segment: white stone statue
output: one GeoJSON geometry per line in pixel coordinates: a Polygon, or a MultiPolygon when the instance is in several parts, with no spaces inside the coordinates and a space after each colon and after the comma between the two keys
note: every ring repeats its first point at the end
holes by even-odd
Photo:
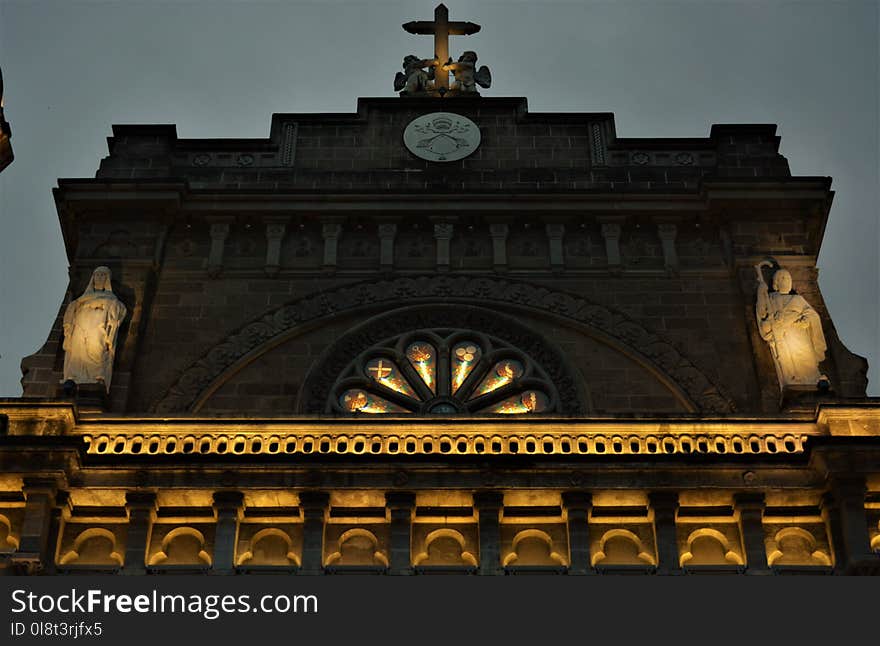
{"type": "Polygon", "coordinates": [[[775,365],[780,388],[808,389],[827,388],[829,379],[819,371],[819,363],[824,360],[827,347],[818,313],[799,295],[792,293],[792,276],[787,270],[780,268],[774,272],[772,282],[773,292],[769,291],[762,273],[762,267],[774,265],[769,261],[763,261],[755,266],[758,276],[756,312],[758,328],[761,336],[770,346],[775,365]]]}
{"type": "Polygon", "coordinates": [[[63,322],[65,356],[63,374],[63,382],[72,381],[78,384],[102,383],[109,393],[118,329],[127,312],[125,305],[113,293],[111,285],[111,272],[109,268],[102,266],[96,268],[83,295],[70,303],[65,311],[63,322]]]}

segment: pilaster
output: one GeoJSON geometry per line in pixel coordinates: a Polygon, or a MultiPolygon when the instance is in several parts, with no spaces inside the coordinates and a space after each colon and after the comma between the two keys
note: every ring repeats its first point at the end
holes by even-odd
{"type": "Polygon", "coordinates": [[[676,515],[679,504],[677,492],[664,492],[649,493],[649,503],[653,514],[658,560],[657,574],[681,574],[676,525],[676,515]]]}
{"type": "Polygon", "coordinates": [[[329,506],[329,493],[322,491],[302,491],[299,497],[304,520],[303,527],[303,547],[300,574],[311,575],[323,574],[323,545],[325,521],[329,506]]]}
{"type": "Polygon", "coordinates": [[[588,523],[590,511],[592,506],[592,497],[590,493],[582,491],[567,491],[562,493],[562,503],[567,515],[568,538],[570,559],[568,573],[572,575],[581,575],[594,574],[591,564],[589,527],[588,523]]]}
{"type": "Polygon", "coordinates": [[[140,575],[146,572],[146,560],[150,537],[157,510],[157,495],[153,492],[141,492],[133,491],[127,493],[125,498],[129,521],[128,526],[123,570],[121,574],[132,575],[140,575]]]}
{"type": "Polygon", "coordinates": [[[502,573],[500,558],[500,516],[503,505],[503,496],[502,492],[487,491],[475,493],[473,499],[474,506],[478,513],[479,533],[479,551],[480,555],[478,573],[482,575],[493,575],[502,573]]]}
{"type": "Polygon", "coordinates": [[[386,496],[386,505],[390,512],[391,519],[389,573],[393,575],[405,575],[412,574],[411,553],[412,518],[415,507],[415,494],[408,492],[388,492],[386,496]]]}
{"type": "Polygon", "coordinates": [[[766,506],[764,493],[739,493],[734,496],[735,509],[738,513],[740,527],[746,559],[746,574],[754,575],[771,573],[767,562],[763,526],[763,514],[766,506]]]}
{"type": "Polygon", "coordinates": [[[244,494],[238,491],[218,491],[213,494],[213,505],[216,516],[216,522],[212,573],[217,574],[229,574],[233,572],[235,567],[235,549],[237,541],[240,516],[243,508],[244,494]]]}

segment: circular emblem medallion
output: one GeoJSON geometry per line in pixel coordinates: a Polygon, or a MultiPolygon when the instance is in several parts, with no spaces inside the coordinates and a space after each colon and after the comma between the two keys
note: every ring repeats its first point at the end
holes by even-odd
{"type": "Polygon", "coordinates": [[[469,119],[457,114],[442,112],[437,112],[418,117],[409,123],[404,131],[404,142],[408,150],[418,157],[430,161],[443,162],[460,160],[474,152],[480,144],[481,136],[478,126],[469,119]]]}

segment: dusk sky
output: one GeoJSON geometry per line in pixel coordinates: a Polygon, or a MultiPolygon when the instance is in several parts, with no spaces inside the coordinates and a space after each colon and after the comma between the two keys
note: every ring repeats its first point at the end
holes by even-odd
{"type": "MultiPolygon", "coordinates": [[[[432,56],[431,38],[404,33],[401,23],[431,18],[435,2],[284,2],[0,0],[0,58],[5,84],[5,111],[12,128],[16,159],[0,178],[0,396],[20,396],[20,360],[44,343],[67,287],[67,262],[51,192],[58,178],[94,177],[113,124],[176,123],[179,137],[267,137],[272,112],[354,112],[358,96],[394,96],[392,81],[405,54],[432,56]]],[[[832,176],[835,198],[819,261],[821,289],[842,341],[871,362],[869,394],[880,395],[880,237],[878,195],[880,21],[877,2],[683,1],[648,0],[605,2],[500,2],[447,0],[451,19],[481,23],[478,35],[450,38],[452,56],[472,48],[492,71],[493,85],[484,96],[526,96],[532,111],[614,111],[619,137],[706,137],[713,123],[775,123],[793,175],[832,176]]]]}

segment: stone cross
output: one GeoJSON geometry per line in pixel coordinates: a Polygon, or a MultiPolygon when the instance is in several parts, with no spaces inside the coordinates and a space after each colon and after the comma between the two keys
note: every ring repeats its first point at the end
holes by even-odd
{"type": "MultiPolygon", "coordinates": [[[[481,29],[480,25],[470,22],[449,22],[448,15],[448,8],[442,3],[435,8],[433,21],[412,21],[402,25],[403,29],[409,33],[423,35],[434,34],[434,54],[437,67],[444,65],[449,59],[448,39],[450,35],[468,35],[476,33],[481,29]]],[[[435,81],[435,86],[438,90],[442,88],[447,91],[449,87],[448,74],[436,74],[435,81]]]]}

